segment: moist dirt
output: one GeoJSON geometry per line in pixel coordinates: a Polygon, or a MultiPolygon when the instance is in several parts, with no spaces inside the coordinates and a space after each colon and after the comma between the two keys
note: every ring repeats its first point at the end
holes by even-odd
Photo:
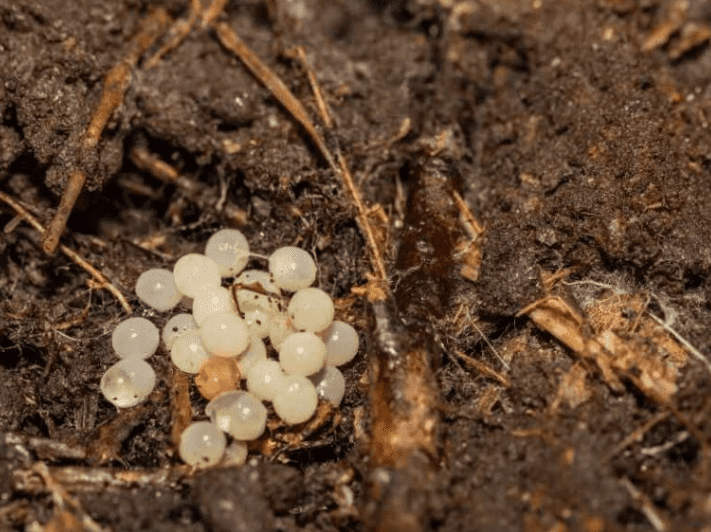
{"type": "MultiPolygon", "coordinates": [[[[391,488],[407,494],[404,514],[417,516],[405,530],[472,531],[711,531],[710,329],[711,313],[711,2],[636,0],[371,0],[230,1],[219,16],[290,89],[348,161],[385,262],[399,334],[425,351],[437,409],[436,448],[426,457],[434,474],[420,487],[413,475],[393,473],[391,488]],[[529,306],[552,298],[566,303],[587,340],[618,338],[626,351],[613,353],[612,377],[602,360],[561,333],[562,315],[542,326],[529,306]],[[335,124],[327,131],[305,65],[311,66],[335,124]],[[473,232],[464,204],[483,231],[473,232]]],[[[337,314],[360,330],[361,351],[344,370],[348,388],[340,409],[320,412],[326,421],[312,430],[271,425],[265,437],[251,446],[247,465],[190,472],[177,457],[174,428],[184,417],[203,418],[205,403],[191,381],[174,370],[163,347],[151,359],[159,384],[146,403],[120,413],[99,394],[100,375],[115,361],[110,342],[111,330],[128,315],[116,299],[64,254],[45,255],[40,235],[4,200],[0,205],[0,465],[0,530],[291,531],[380,530],[373,518],[373,426],[379,415],[371,400],[379,375],[370,368],[378,350],[376,321],[366,287],[375,269],[354,200],[297,121],[216,37],[212,29],[197,26],[152,65],[149,61],[191,14],[189,0],[0,0],[0,189],[47,225],[72,171],[82,170],[88,179],[61,240],[107,277],[133,306],[133,315],[150,317],[160,327],[171,317],[143,306],[134,295],[135,280],[146,268],[169,267],[184,253],[201,251],[207,238],[221,227],[239,227],[255,252],[266,255],[283,244],[303,247],[318,259],[318,285],[336,298],[337,314]],[[127,90],[92,152],[82,149],[82,137],[101,99],[104,78],[131,50],[132,40],[156,8],[169,14],[161,36],[131,69],[127,90]],[[188,185],[165,181],[141,154],[170,165],[188,185]]]]}

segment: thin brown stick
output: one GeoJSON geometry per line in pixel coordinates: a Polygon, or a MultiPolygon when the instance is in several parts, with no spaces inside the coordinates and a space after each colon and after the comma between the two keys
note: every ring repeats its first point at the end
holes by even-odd
{"type": "Polygon", "coordinates": [[[225,22],[216,25],[216,33],[221,44],[229,51],[237,56],[259,81],[263,83],[272,94],[302,126],[311,138],[334,173],[340,176],[344,183],[355,204],[358,214],[357,218],[362,231],[365,235],[379,280],[386,284],[387,274],[385,266],[372,229],[367,218],[367,210],[364,205],[360,193],[353,180],[345,158],[339,153],[335,156],[327,146],[323,137],[313,124],[305,108],[273,71],[254,54],[235,32],[225,22]]]}
{"type": "Polygon", "coordinates": [[[155,67],[160,61],[163,56],[179,46],[191,31],[202,9],[200,0],[191,0],[191,5],[187,18],[176,21],[168,31],[169,39],[159,50],[144,63],[144,68],[151,69],[155,67]]]}
{"type": "Polygon", "coordinates": [[[297,57],[305,70],[315,97],[320,117],[324,124],[328,129],[332,129],[334,125],[333,119],[326,103],[323,92],[317,79],[315,71],[308,61],[307,59],[305,50],[303,46],[297,46],[296,51],[297,57]]]}
{"type": "MultiPolygon", "coordinates": [[[[124,296],[104,275],[104,274],[94,267],[77,253],[70,248],[64,245],[60,245],[58,249],[76,263],[96,280],[102,288],[110,292],[119,302],[129,315],[132,313],[132,308],[124,296]]],[[[21,205],[12,198],[4,193],[0,191],[0,199],[14,209],[19,216],[20,216],[36,229],[40,234],[45,235],[47,231],[42,224],[21,205]]]]}
{"type": "MultiPolygon", "coordinates": [[[[202,207],[204,203],[218,204],[219,200],[214,191],[206,184],[181,174],[173,167],[141,146],[134,146],[129,152],[129,159],[140,169],[146,171],[163,182],[174,185],[182,191],[186,197],[202,207]]],[[[248,219],[247,212],[231,203],[225,203],[221,209],[229,220],[240,226],[246,225],[248,219]]]]}
{"type": "Polygon", "coordinates": [[[491,378],[507,388],[511,388],[511,383],[509,379],[484,363],[477,360],[467,355],[460,350],[456,349],[453,351],[457,358],[476,371],[485,376],[491,378]]]}
{"type": "Polygon", "coordinates": [[[201,13],[201,27],[206,28],[212,25],[216,18],[221,14],[229,0],[212,0],[211,4],[201,13]]]}
{"type": "MultiPolygon", "coordinates": [[[[142,28],[133,40],[131,49],[121,62],[112,68],[105,78],[101,99],[91,118],[84,135],[82,142],[82,150],[86,152],[95,148],[108,121],[117,108],[121,105],[131,80],[131,71],[142,54],[155,42],[170,18],[165,9],[159,8],[152,12],[147,18],[142,28]]],[[[60,238],[63,233],[76,201],[86,181],[86,174],[81,169],[76,169],[69,175],[58,210],[49,225],[43,241],[43,250],[50,255],[55,252],[60,238]]]]}
{"type": "Polygon", "coordinates": [[[51,255],[55,252],[60,238],[66,226],[66,224],[78,197],[86,181],[86,175],[82,170],[75,169],[69,176],[58,208],[50,224],[43,241],[43,248],[45,252],[51,255]]]}
{"type": "Polygon", "coordinates": [[[192,408],[190,400],[189,387],[190,381],[187,374],[173,367],[172,374],[171,399],[172,422],[171,424],[171,437],[174,448],[177,450],[179,446],[182,433],[192,421],[192,408]]]}

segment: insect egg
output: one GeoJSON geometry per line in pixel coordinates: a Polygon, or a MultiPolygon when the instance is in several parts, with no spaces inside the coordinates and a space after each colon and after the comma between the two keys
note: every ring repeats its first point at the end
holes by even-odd
{"type": "Polygon", "coordinates": [[[222,277],[228,277],[237,275],[243,270],[249,259],[249,244],[246,238],[240,231],[233,229],[225,229],[219,231],[211,236],[206,245],[205,254],[217,263],[222,277]]]}
{"type": "Polygon", "coordinates": [[[112,346],[120,358],[137,357],[143,359],[147,358],[154,354],[157,348],[159,341],[159,335],[158,330],[152,322],[144,318],[137,317],[125,320],[116,327],[112,334],[112,346]]]}
{"type": "Polygon", "coordinates": [[[159,311],[168,311],[175,307],[182,299],[182,295],[177,289],[172,271],[163,269],[149,269],[141,274],[137,280],[135,289],[137,297],[142,301],[151,307],[159,311]]]}
{"type": "Polygon", "coordinates": [[[181,433],[179,448],[179,454],[183,461],[190,465],[198,467],[206,467],[217,464],[222,458],[225,452],[226,444],[226,439],[224,433],[211,423],[206,421],[199,421],[191,424],[181,433]]]}
{"type": "Polygon", "coordinates": [[[149,364],[140,358],[131,357],[123,359],[109,368],[102,377],[100,384],[100,388],[105,398],[117,407],[122,408],[132,407],[144,401],[155,387],[155,373],[149,364]]]}

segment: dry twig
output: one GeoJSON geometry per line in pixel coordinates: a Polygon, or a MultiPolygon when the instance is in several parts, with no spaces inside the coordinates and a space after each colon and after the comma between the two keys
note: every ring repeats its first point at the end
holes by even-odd
{"type": "MultiPolygon", "coordinates": [[[[170,19],[168,12],[160,8],[152,12],[145,21],[142,30],[134,37],[130,51],[118,64],[111,69],[104,80],[104,85],[101,100],[93,114],[84,135],[80,149],[85,153],[95,149],[102,133],[109,119],[122,102],[131,80],[131,72],[139,59],[158,37],[170,19]]],[[[48,254],[54,253],[76,201],[86,181],[86,175],[83,170],[75,169],[69,176],[57,211],[44,236],[43,247],[48,254]]]]}
{"type": "MultiPolygon", "coordinates": [[[[100,287],[110,292],[119,302],[128,314],[132,314],[132,308],[124,296],[103,274],[84,259],[77,253],[65,245],[60,245],[59,248],[62,252],[88,273],[96,280],[100,287]]],[[[4,193],[0,191],[0,199],[11,207],[25,220],[42,235],[46,235],[46,230],[38,220],[28,212],[25,208],[12,198],[4,193]]]]}

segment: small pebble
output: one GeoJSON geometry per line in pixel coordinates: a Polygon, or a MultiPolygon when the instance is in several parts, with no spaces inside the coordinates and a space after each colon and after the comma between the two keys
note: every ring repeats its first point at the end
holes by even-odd
{"type": "Polygon", "coordinates": [[[274,408],[277,414],[282,420],[288,424],[296,424],[305,422],[312,417],[316,410],[318,402],[318,397],[314,386],[310,380],[303,376],[299,375],[292,375],[285,378],[284,388],[275,397],[273,403],[274,408]]]}
{"type": "Polygon", "coordinates": [[[239,389],[241,376],[238,363],[235,358],[212,357],[203,363],[195,379],[195,383],[200,394],[207,400],[211,400],[222,393],[227,391],[239,389]]]}
{"type": "Polygon", "coordinates": [[[314,384],[318,397],[339,406],[345,394],[346,383],[343,374],[336,368],[332,366],[325,366],[322,370],[315,374],[308,377],[310,381],[314,384]]]}
{"type": "Polygon", "coordinates": [[[326,364],[332,366],[341,366],[351,361],[357,353],[359,345],[359,339],[356,330],[350,325],[344,322],[336,320],[325,330],[320,335],[323,339],[327,349],[327,353],[326,364]]]}
{"type": "Polygon", "coordinates": [[[206,245],[205,254],[216,262],[222,277],[230,277],[239,274],[245,267],[249,259],[249,244],[246,238],[240,231],[233,229],[225,229],[219,231],[211,236],[206,245]]]}
{"type": "Polygon", "coordinates": [[[212,422],[221,430],[231,435],[237,440],[246,441],[254,440],[260,437],[264,431],[267,417],[267,410],[263,403],[255,395],[245,391],[228,391],[218,396],[208,403],[205,412],[212,422]]]}
{"type": "Polygon", "coordinates": [[[137,280],[135,289],[137,297],[147,305],[159,311],[168,311],[175,307],[182,299],[182,295],[178,290],[175,283],[173,273],[165,269],[149,269],[141,274],[137,280]]]}
{"type": "Polygon", "coordinates": [[[191,424],[182,432],[179,447],[179,454],[182,460],[189,465],[197,467],[208,467],[217,464],[223,457],[225,453],[226,443],[226,437],[216,426],[209,422],[205,421],[199,421],[191,424]]]}
{"type": "Polygon", "coordinates": [[[291,321],[296,329],[304,331],[318,332],[324,330],[333,322],[334,312],[334,306],[333,301],[329,295],[324,291],[318,288],[305,288],[296,292],[290,301],[287,312],[291,321]]]}
{"type": "Polygon", "coordinates": [[[243,353],[247,350],[250,342],[250,337],[249,332],[244,322],[237,314],[229,313],[222,313],[214,314],[205,318],[200,327],[200,334],[204,344],[208,352],[214,355],[226,357],[233,357],[243,353]]]}
{"type": "Polygon", "coordinates": [[[190,298],[195,298],[198,293],[207,289],[219,287],[221,282],[220,270],[217,264],[214,260],[204,255],[195,253],[191,253],[183,256],[176,262],[173,271],[176,286],[181,293],[190,298]]]}
{"type": "Polygon", "coordinates": [[[150,320],[139,317],[126,319],[116,327],[112,334],[112,346],[120,358],[138,357],[144,360],[154,354],[158,346],[159,340],[159,333],[157,328],[150,320]]]}
{"type": "Polygon", "coordinates": [[[269,258],[269,271],[272,275],[274,283],[282,289],[290,291],[296,291],[309,286],[315,281],[317,269],[314,261],[310,254],[301,248],[290,246],[277,249],[269,258]]]}
{"type": "Polygon", "coordinates": [[[172,318],[167,322],[162,331],[162,340],[167,349],[170,350],[175,340],[181,335],[191,330],[198,331],[198,326],[191,314],[182,313],[172,317],[172,318]]]}
{"type": "Polygon", "coordinates": [[[326,360],[326,347],[323,341],[313,333],[309,332],[302,332],[290,335],[283,341],[279,350],[279,361],[285,373],[291,375],[298,375],[307,376],[318,372],[324,367],[326,360]]]}
{"type": "Polygon", "coordinates": [[[107,369],[100,382],[100,388],[105,398],[117,407],[122,408],[130,408],[144,401],[155,387],[155,373],[149,364],[142,359],[133,357],[123,359],[107,369]]]}

